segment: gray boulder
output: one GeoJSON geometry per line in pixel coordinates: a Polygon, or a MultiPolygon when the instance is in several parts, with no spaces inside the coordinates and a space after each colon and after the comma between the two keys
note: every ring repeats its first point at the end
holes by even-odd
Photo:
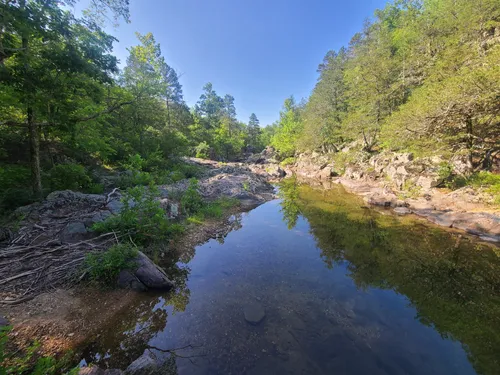
{"type": "Polygon", "coordinates": [[[66,226],[61,233],[60,238],[62,242],[69,243],[73,243],[81,241],[89,238],[93,235],[88,232],[84,223],[82,222],[78,221],[76,222],[72,222],[66,225],[66,226]]]}
{"type": "Polygon", "coordinates": [[[170,281],[168,277],[164,271],[152,261],[143,253],[139,252],[137,257],[135,261],[138,266],[134,273],[135,277],[143,284],[148,288],[153,289],[166,290],[171,289],[174,285],[172,281],[170,281]]]}

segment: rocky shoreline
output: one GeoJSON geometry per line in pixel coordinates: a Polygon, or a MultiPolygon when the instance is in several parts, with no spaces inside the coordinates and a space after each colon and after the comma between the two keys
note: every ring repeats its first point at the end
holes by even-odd
{"type": "MultiPolygon", "coordinates": [[[[491,204],[494,197],[486,192],[468,187],[451,191],[439,188],[442,181],[438,171],[443,161],[440,157],[428,158],[414,158],[412,154],[385,153],[373,156],[360,164],[351,163],[342,168],[333,161],[331,156],[317,153],[302,153],[290,164],[283,166],[277,161],[273,150],[268,148],[260,154],[251,156],[249,160],[251,170],[271,180],[279,179],[284,177],[296,176],[308,183],[314,181],[322,183],[327,188],[330,183],[342,184],[349,192],[362,196],[365,202],[370,205],[389,208],[399,215],[415,214],[443,227],[461,230],[490,242],[500,242],[500,207],[491,204]]],[[[452,167],[459,173],[463,173],[466,167],[466,162],[460,159],[455,159],[452,167]]]]}

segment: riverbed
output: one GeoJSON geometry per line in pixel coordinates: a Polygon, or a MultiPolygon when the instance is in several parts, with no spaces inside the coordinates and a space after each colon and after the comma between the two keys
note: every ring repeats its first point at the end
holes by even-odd
{"type": "Polygon", "coordinates": [[[248,212],[233,216],[233,230],[223,238],[213,239],[197,247],[194,252],[181,254],[173,271],[177,288],[173,293],[140,295],[119,314],[112,324],[91,338],[79,349],[82,365],[94,363],[103,368],[124,368],[141,356],[150,356],[163,366],[163,373],[182,374],[497,374],[500,366],[500,252],[498,247],[484,243],[462,233],[444,230],[413,216],[398,217],[389,211],[369,209],[360,198],[348,193],[339,185],[327,190],[313,188],[290,179],[279,185],[279,197],[248,212]]]}

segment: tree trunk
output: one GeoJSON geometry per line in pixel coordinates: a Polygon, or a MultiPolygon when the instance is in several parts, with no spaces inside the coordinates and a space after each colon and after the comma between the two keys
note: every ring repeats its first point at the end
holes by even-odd
{"type": "Polygon", "coordinates": [[[169,101],[167,97],[166,101],[167,113],[167,120],[169,128],[171,128],[171,124],[170,111],[169,101]]]}
{"type": "Polygon", "coordinates": [[[40,141],[38,127],[34,122],[33,113],[32,109],[29,105],[27,110],[28,124],[29,139],[30,153],[30,161],[32,184],[33,191],[34,195],[37,199],[41,199],[42,197],[41,171],[40,170],[40,141]]]}
{"type": "MultiPolygon", "coordinates": [[[[30,159],[32,186],[34,196],[39,200],[42,196],[42,189],[40,167],[40,148],[38,127],[35,123],[34,118],[33,102],[32,97],[34,91],[31,84],[30,79],[29,48],[29,32],[25,29],[22,34],[22,46],[24,62],[24,78],[23,89],[26,102],[26,108],[28,131],[29,137],[30,159]]],[[[26,7],[26,0],[21,0],[20,7],[27,21],[28,17],[26,7]]]]}
{"type": "Polygon", "coordinates": [[[467,162],[468,166],[471,171],[474,169],[473,160],[474,139],[473,138],[473,125],[472,120],[469,116],[466,120],[467,141],[468,153],[468,157],[467,162]]]}

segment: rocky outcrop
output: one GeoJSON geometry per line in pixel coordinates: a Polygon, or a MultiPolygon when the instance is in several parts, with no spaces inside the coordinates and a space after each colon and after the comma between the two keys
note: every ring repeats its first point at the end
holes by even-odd
{"type": "MultiPolygon", "coordinates": [[[[342,177],[336,176],[341,170],[340,166],[336,167],[332,155],[322,155],[317,152],[307,154],[300,154],[291,168],[294,174],[307,180],[314,179],[339,183],[345,186],[347,190],[362,196],[367,204],[394,209],[397,215],[413,214],[423,217],[436,224],[447,227],[459,229],[478,236],[485,240],[500,242],[500,211],[492,209],[485,204],[491,198],[469,187],[450,192],[435,189],[443,182],[439,172],[444,161],[441,157],[423,158],[416,158],[410,153],[383,153],[370,157],[364,155],[358,163],[351,163],[346,166],[342,177]]],[[[456,157],[450,163],[457,174],[466,173],[468,166],[465,160],[456,157]]]]}
{"type": "MultiPolygon", "coordinates": [[[[265,176],[256,172],[251,166],[241,163],[222,163],[214,161],[194,158],[184,159],[190,163],[202,166],[206,168],[206,172],[199,179],[198,185],[200,193],[204,199],[208,201],[223,197],[238,199],[242,207],[246,209],[256,206],[274,198],[274,189],[265,176]]],[[[171,193],[186,191],[189,185],[189,180],[184,180],[172,185],[162,187],[171,193]]]]}

